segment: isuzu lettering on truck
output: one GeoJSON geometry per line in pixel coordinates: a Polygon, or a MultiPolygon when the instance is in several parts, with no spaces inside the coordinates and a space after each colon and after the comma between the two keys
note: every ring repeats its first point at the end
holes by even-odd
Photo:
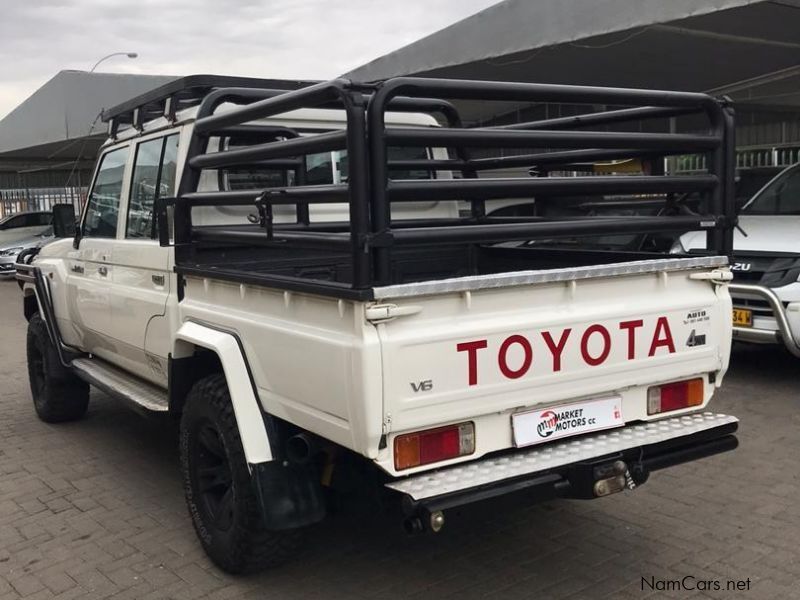
{"type": "Polygon", "coordinates": [[[527,502],[563,497],[592,499],[640,486],[652,471],[734,449],[737,418],[706,410],[728,367],[731,335],[728,257],[732,238],[732,115],[727,105],[703,94],[495,82],[400,78],[366,85],[341,79],[320,83],[196,76],[175,81],[105,112],[109,133],[76,231],[71,205],[53,209],[58,240],[17,260],[28,330],[28,364],[35,411],[47,423],[81,418],[87,410],[90,384],[148,414],[180,419],[180,454],[187,505],[201,544],[213,561],[230,573],[256,569],[288,558],[304,528],[325,518],[332,498],[381,495],[411,532],[440,531],[453,507],[523,491],[527,502]],[[581,170],[588,161],[706,152],[712,167],[707,174],[678,177],[662,174],[507,178],[508,168],[581,170]],[[648,216],[491,216],[486,203],[523,200],[530,204],[580,196],[596,201],[664,202],[664,209],[648,216]],[[460,117],[464,106],[476,101],[505,107],[543,101],[587,106],[580,116],[472,128],[460,117]],[[618,236],[678,234],[694,230],[706,231],[706,247],[684,257],[644,244],[624,249],[598,241],[618,236]],[[708,124],[700,133],[643,132],[638,123],[691,114],[708,124]],[[594,113],[592,106],[622,107],[594,113]]]}

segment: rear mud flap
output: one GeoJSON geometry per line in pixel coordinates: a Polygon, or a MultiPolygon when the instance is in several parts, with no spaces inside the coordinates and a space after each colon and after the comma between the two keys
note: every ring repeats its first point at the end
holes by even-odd
{"type": "Polygon", "coordinates": [[[292,529],[309,525],[321,521],[326,516],[326,510],[323,491],[318,474],[312,465],[287,464],[279,460],[275,460],[251,465],[252,473],[252,480],[256,493],[265,528],[274,531],[292,529]]]}

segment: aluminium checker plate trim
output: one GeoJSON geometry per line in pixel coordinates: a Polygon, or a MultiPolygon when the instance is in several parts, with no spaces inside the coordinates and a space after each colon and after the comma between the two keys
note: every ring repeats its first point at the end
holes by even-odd
{"type": "Polygon", "coordinates": [[[402,284],[373,288],[375,300],[418,296],[477,290],[482,289],[583,280],[604,277],[621,276],[705,268],[714,268],[728,266],[728,258],[723,256],[676,258],[633,261],[602,265],[596,265],[551,269],[531,270],[453,278],[433,281],[402,284]]]}
{"type": "Polygon", "coordinates": [[[727,415],[704,412],[637,424],[592,435],[577,437],[567,441],[536,446],[513,454],[484,459],[436,471],[424,473],[387,483],[386,487],[408,495],[417,501],[440,495],[452,493],[556,468],[629,449],[668,441],[725,425],[738,422],[738,418],[727,415]]]}

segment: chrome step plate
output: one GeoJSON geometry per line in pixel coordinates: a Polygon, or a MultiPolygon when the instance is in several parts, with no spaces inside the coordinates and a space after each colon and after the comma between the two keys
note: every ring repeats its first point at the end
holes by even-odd
{"type": "Polygon", "coordinates": [[[705,412],[637,424],[596,434],[586,435],[562,442],[551,443],[494,458],[481,459],[461,465],[412,476],[385,484],[388,488],[407,494],[415,500],[420,500],[549,470],[574,463],[641,446],[659,443],[737,422],[737,418],[732,416],[705,412]]]}
{"type": "Polygon", "coordinates": [[[97,358],[77,358],[72,361],[71,366],[79,377],[94,386],[116,397],[150,413],[168,411],[168,396],[165,390],[126,372],[97,358]]]}

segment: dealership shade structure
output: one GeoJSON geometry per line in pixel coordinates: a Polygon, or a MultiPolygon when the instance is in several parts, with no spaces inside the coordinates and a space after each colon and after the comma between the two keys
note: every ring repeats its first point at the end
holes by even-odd
{"type": "MultiPolygon", "coordinates": [[[[355,69],[346,76],[359,80],[378,80],[400,75],[556,83],[700,91],[729,95],[735,100],[777,109],[800,106],[800,0],[505,0],[449,27],[355,69]]],[[[492,116],[485,105],[464,103],[460,106],[464,119],[482,121],[492,116]]]]}
{"type": "Polygon", "coordinates": [[[38,187],[42,185],[76,185],[75,176],[91,167],[100,145],[106,137],[106,125],[98,118],[102,110],[175,79],[171,76],[103,73],[80,71],[60,71],[0,121],[0,189],[17,185],[38,187]]]}

